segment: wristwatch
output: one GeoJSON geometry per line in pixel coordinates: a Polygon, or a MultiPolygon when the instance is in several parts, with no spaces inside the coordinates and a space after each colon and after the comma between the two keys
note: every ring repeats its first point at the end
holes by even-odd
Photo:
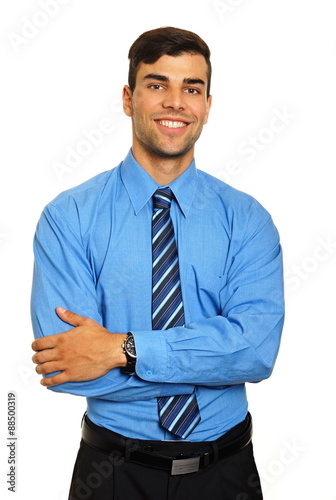
{"type": "Polygon", "coordinates": [[[122,368],[122,372],[126,374],[131,374],[135,372],[136,356],[136,352],[133,333],[129,332],[128,333],[122,346],[123,349],[127,359],[127,364],[126,366],[122,368]]]}

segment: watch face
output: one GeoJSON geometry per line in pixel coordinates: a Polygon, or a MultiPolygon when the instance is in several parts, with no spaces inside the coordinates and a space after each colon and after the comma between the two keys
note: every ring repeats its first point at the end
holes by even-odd
{"type": "Polygon", "coordinates": [[[134,339],[133,335],[129,335],[126,339],[125,344],[125,349],[128,355],[133,358],[136,358],[136,353],[134,339]]]}

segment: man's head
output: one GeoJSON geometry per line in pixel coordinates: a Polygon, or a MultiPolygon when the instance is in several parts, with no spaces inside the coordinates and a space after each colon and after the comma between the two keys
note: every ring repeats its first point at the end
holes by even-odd
{"type": "Polygon", "coordinates": [[[132,118],[132,131],[133,135],[132,150],[137,162],[160,184],[178,177],[190,164],[194,154],[194,146],[202,132],[203,127],[207,122],[212,100],[209,93],[211,76],[210,53],[207,45],[195,33],[175,28],[160,28],[145,33],[136,40],[130,50],[129,85],[125,85],[123,91],[123,104],[126,115],[132,118]]]}
{"type": "Polygon", "coordinates": [[[142,33],[131,46],[128,56],[130,61],[128,79],[128,84],[133,93],[136,83],[136,78],[140,63],[152,64],[164,55],[174,56],[178,56],[184,53],[195,54],[199,54],[204,57],[208,68],[207,74],[208,78],[207,85],[207,98],[210,94],[211,75],[212,69],[210,59],[210,50],[207,44],[196,34],[190,31],[172,27],[163,27],[142,33]]]}

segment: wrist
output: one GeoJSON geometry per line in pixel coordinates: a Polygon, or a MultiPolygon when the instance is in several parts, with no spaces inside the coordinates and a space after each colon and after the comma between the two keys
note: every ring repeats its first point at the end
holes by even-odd
{"type": "Polygon", "coordinates": [[[119,356],[120,358],[119,367],[125,367],[127,364],[127,358],[125,352],[123,348],[123,345],[127,338],[127,334],[123,334],[121,337],[120,349],[119,356]]]}
{"type": "Polygon", "coordinates": [[[114,338],[110,340],[112,343],[111,346],[111,351],[110,362],[111,364],[110,369],[119,368],[126,366],[127,362],[126,356],[122,347],[122,345],[128,335],[126,334],[115,333],[110,336],[114,338]]]}

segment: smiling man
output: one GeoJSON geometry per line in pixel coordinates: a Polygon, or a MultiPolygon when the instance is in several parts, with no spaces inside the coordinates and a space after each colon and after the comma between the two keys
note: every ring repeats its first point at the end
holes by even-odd
{"type": "Polygon", "coordinates": [[[35,340],[32,344],[37,373],[43,375],[41,384],[54,390],[87,397],[87,411],[82,423],[82,439],[74,469],[69,499],[117,500],[207,500],[261,500],[262,494],[251,441],[252,427],[245,387],[246,382],[258,382],[270,376],[277,356],[284,318],[282,260],[278,233],[268,212],[254,199],[196,168],[194,153],[195,144],[207,122],[211,104],[210,86],[211,74],[210,51],[202,38],[189,31],[168,27],[145,32],[135,41],[130,50],[129,83],[123,88],[123,106],[132,123],[132,148],[119,166],[61,194],[45,208],[38,225],[34,242],[35,262],[32,295],[32,317],[35,340]]]}
{"type": "Polygon", "coordinates": [[[211,105],[211,97],[207,92],[209,70],[204,57],[200,54],[184,53],[177,57],[164,55],[152,64],[141,64],[137,72],[135,88],[126,87],[124,89],[124,108],[127,115],[132,117],[133,135],[132,151],[137,160],[150,175],[160,183],[170,182],[180,175],[191,163],[194,153],[194,145],[201,133],[203,126],[207,121],[211,105]],[[164,178],[155,178],[162,174],[164,178]]]}

